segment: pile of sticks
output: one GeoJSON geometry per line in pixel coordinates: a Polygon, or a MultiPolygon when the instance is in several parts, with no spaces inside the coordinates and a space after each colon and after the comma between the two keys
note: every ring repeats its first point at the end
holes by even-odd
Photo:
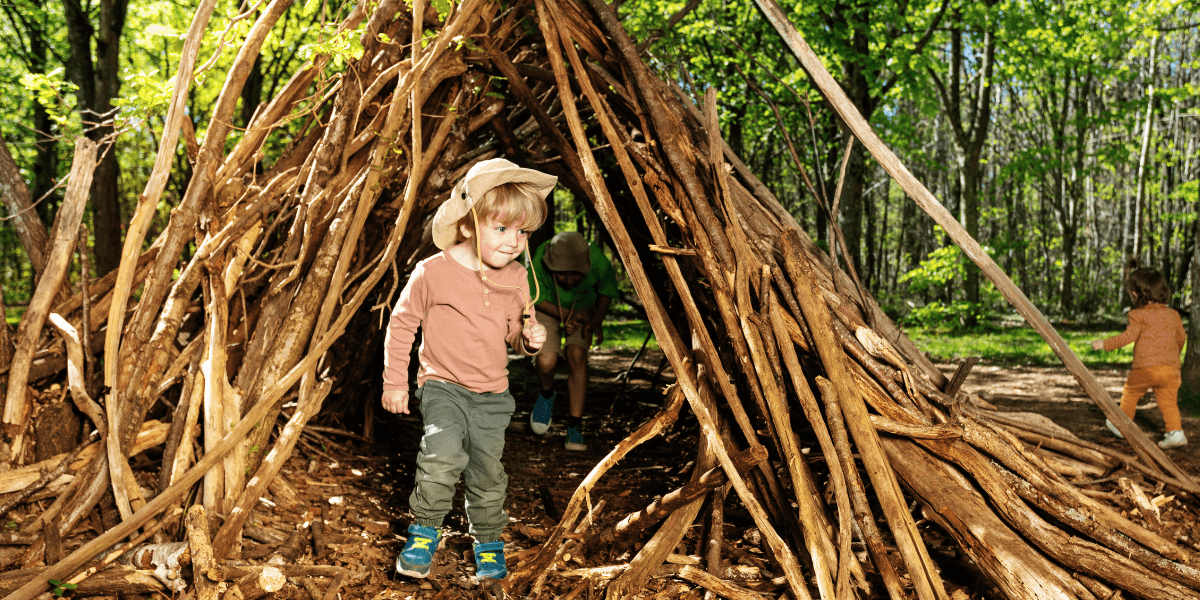
{"type": "MultiPolygon", "coordinates": [[[[478,161],[500,155],[552,173],[596,210],[617,249],[678,381],[663,412],[616,448],[583,482],[549,539],[503,582],[508,591],[525,594],[566,551],[595,552],[660,518],[666,519],[636,557],[580,584],[580,591],[604,578],[610,599],[630,597],[664,563],[712,490],[711,519],[720,524],[728,487],[751,515],[794,598],[949,597],[908,505],[915,499],[1008,598],[1110,598],[1117,588],[1148,598],[1200,598],[1200,581],[1185,549],[1082,492],[1061,473],[1087,462],[1126,466],[1180,493],[1196,493],[1196,483],[1135,446],[1137,458],[1085,447],[1037,424],[1015,423],[955,390],[859,287],[809,240],[778,201],[721,140],[713,91],[697,106],[681,91],[654,76],[608,4],[598,0],[536,0],[510,4],[465,0],[443,18],[423,1],[359,3],[337,30],[360,36],[364,54],[340,74],[327,71],[329,56],[318,56],[259,111],[226,155],[230,119],[250,65],[290,1],[276,0],[261,10],[238,53],[201,141],[182,118],[200,41],[216,2],[203,0],[189,30],[157,162],[131,220],[120,268],[71,297],[61,287],[80,224],[75,213],[61,213],[41,280],[18,332],[4,411],[8,462],[15,468],[29,461],[31,416],[42,409],[28,385],[40,355],[65,342],[71,399],[101,440],[59,463],[76,475],[44,516],[22,531],[35,537],[21,564],[51,564],[8,598],[33,599],[48,580],[71,581],[96,555],[179,520],[197,482],[199,507],[223,517],[210,543],[199,516],[187,526],[195,589],[206,596],[239,544],[250,509],[268,488],[306,423],[334,391],[354,397],[378,348],[384,317],[414,262],[432,251],[427,222],[456,180],[478,161]],[[620,524],[587,535],[587,493],[622,456],[669,425],[686,404],[702,425],[694,485],[620,524]],[[167,228],[147,246],[146,236],[182,131],[195,173],[167,228]],[[62,543],[110,491],[121,520],[66,556],[58,557],[62,543]],[[153,499],[144,498],[128,461],[151,442],[163,445],[163,462],[153,499]],[[797,432],[811,429],[829,470],[826,482],[816,479],[800,449],[797,432]],[[169,427],[146,419],[158,401],[170,399],[169,427]],[[102,386],[89,378],[96,351],[103,359],[102,386]],[[864,562],[850,549],[856,538],[868,551],[864,562]],[[287,145],[281,156],[264,156],[264,148],[287,145]],[[48,320],[58,337],[42,338],[48,320]],[[271,440],[276,418],[287,423],[271,440]]],[[[678,575],[738,594],[722,574],[721,527],[713,527],[704,569],[680,569],[678,575]]],[[[96,152],[81,140],[65,206],[82,206],[96,152]]]]}

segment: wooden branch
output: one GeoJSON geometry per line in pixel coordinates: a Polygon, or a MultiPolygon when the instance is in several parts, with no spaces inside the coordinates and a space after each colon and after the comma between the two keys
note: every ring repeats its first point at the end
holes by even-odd
{"type": "Polygon", "coordinates": [[[950,468],[907,440],[884,438],[883,444],[905,486],[926,505],[925,513],[950,534],[969,559],[1002,591],[1005,597],[1015,600],[1040,600],[1046,598],[1073,598],[1077,596],[1079,586],[1062,567],[1042,555],[1023,538],[1002,521],[979,493],[963,486],[958,478],[950,474],[950,468]]]}
{"type": "MultiPolygon", "coordinates": [[[[683,486],[658,498],[639,511],[630,514],[620,521],[586,538],[582,545],[582,552],[589,553],[598,546],[605,546],[627,538],[659,521],[679,508],[701,497],[710,491],[728,482],[728,478],[721,467],[714,467],[683,486]]],[[[731,457],[741,473],[744,473],[768,458],[765,447],[757,445],[731,457]]]]}
{"type": "Polygon", "coordinates": [[[332,381],[326,380],[321,382],[313,392],[301,398],[293,415],[280,433],[275,444],[241,494],[225,523],[218,532],[213,542],[213,552],[217,561],[224,560],[232,548],[250,514],[251,510],[290,455],[306,422],[318,412],[325,398],[332,388],[332,381]]]}
{"type": "MultiPolygon", "coordinates": [[[[832,544],[829,538],[830,532],[821,526],[817,515],[821,512],[816,493],[809,493],[818,489],[812,479],[800,450],[798,441],[792,430],[791,417],[784,395],[763,356],[762,343],[758,333],[745,317],[743,311],[742,324],[744,333],[750,348],[756,371],[763,374],[759,377],[768,409],[767,414],[774,423],[775,436],[782,451],[781,455],[793,482],[794,496],[799,506],[799,513],[805,547],[813,564],[819,592],[822,598],[833,598],[836,594],[833,578],[837,573],[836,555],[832,551],[832,544]]],[[[740,303],[744,312],[747,308],[744,303],[740,303]]],[[[769,294],[769,289],[763,294],[769,294]]]]}
{"type": "MultiPolygon", "coordinates": [[[[691,527],[703,504],[703,498],[697,498],[690,503],[672,512],[651,538],[636,554],[626,567],[612,575],[618,578],[608,585],[608,593],[615,598],[624,598],[627,594],[642,590],[649,579],[662,567],[664,562],[677,547],[687,530],[691,527]]],[[[709,451],[710,439],[703,435],[699,441],[696,458],[691,481],[696,481],[703,473],[717,466],[716,453],[709,451]]],[[[711,390],[702,384],[700,392],[707,398],[711,396],[711,390]]]]}
{"type": "Polygon", "coordinates": [[[953,439],[962,437],[962,431],[952,427],[919,425],[895,421],[872,413],[869,417],[871,425],[878,431],[899,436],[924,439],[953,439]]]}
{"type": "Polygon", "coordinates": [[[186,522],[189,545],[193,567],[193,580],[196,590],[196,595],[199,600],[216,600],[218,593],[217,581],[210,579],[209,573],[217,564],[214,558],[209,541],[209,527],[204,506],[194,505],[186,513],[186,522]]]}
{"type": "MultiPolygon", "coordinates": [[[[171,592],[154,577],[154,571],[140,570],[118,565],[106,569],[83,581],[72,592],[73,597],[126,596],[157,593],[167,595],[171,592]]],[[[9,595],[19,588],[28,585],[35,585],[50,598],[50,586],[46,580],[54,578],[45,576],[46,567],[32,567],[0,574],[0,594],[9,595]]]]}
{"type": "Polygon", "coordinates": [[[943,391],[949,396],[955,396],[967,378],[971,370],[981,357],[976,356],[972,356],[966,358],[959,364],[950,380],[947,384],[943,391]]]}
{"type": "Polygon", "coordinates": [[[0,507],[0,517],[4,516],[14,507],[24,502],[51,482],[59,478],[75,460],[84,449],[91,445],[85,440],[63,458],[54,469],[46,472],[36,481],[21,490],[12,497],[7,499],[0,507]]]}
{"type": "Polygon", "coordinates": [[[1177,583],[1169,578],[1154,572],[1122,554],[1072,535],[1054,526],[1028,507],[1025,503],[1016,501],[1017,495],[1000,476],[986,476],[994,472],[988,467],[989,461],[972,448],[961,441],[919,440],[921,445],[973,474],[975,480],[992,500],[992,504],[1005,520],[1028,540],[1069,569],[1078,570],[1089,576],[1110,582],[1141,597],[1163,600],[1188,598],[1195,599],[1200,598],[1200,594],[1177,583]]]}
{"type": "MultiPolygon", "coordinates": [[[[720,442],[719,429],[708,408],[702,404],[696,392],[695,382],[681,374],[680,383],[706,435],[711,437],[720,462],[730,476],[744,505],[748,508],[776,555],[783,563],[793,589],[802,600],[808,599],[807,588],[794,557],[769,522],[769,518],[742,479],[736,472],[726,450],[720,442]]],[[[639,261],[637,253],[617,213],[594,158],[589,150],[580,150],[587,179],[598,200],[597,210],[612,235],[622,259],[630,270],[630,275],[641,298],[649,300],[646,305],[648,315],[656,332],[668,332],[665,311],[653,290],[639,261]]],[[[561,47],[573,63],[580,61],[571,43],[560,44],[554,39],[563,34],[551,25],[550,16],[538,11],[563,100],[564,113],[578,148],[590,148],[585,131],[576,111],[566,79],[566,73],[556,49],[561,47]]],[[[615,37],[620,37],[618,43],[623,49],[632,48],[632,44],[611,13],[611,8],[602,1],[597,0],[590,3],[606,22],[604,27],[615,37]]],[[[682,359],[671,347],[668,355],[679,372],[682,359]]],[[[549,11],[554,11],[556,6],[552,0],[539,4],[549,11]]],[[[589,88],[589,78],[585,77],[579,79],[585,90],[589,88]]],[[[668,336],[659,336],[660,341],[668,336]]]]}
{"type": "Polygon", "coordinates": [[[870,508],[861,476],[857,469],[836,391],[829,380],[819,377],[815,380],[826,407],[827,423],[837,452],[825,455],[836,456],[839,463],[845,465],[846,485],[862,540],[892,600],[901,600],[907,597],[904,592],[899,577],[889,559],[887,550],[883,546],[881,536],[870,508]]]}
{"type": "Polygon", "coordinates": [[[175,81],[184,83],[174,86],[154,166],[128,226],[116,276],[113,299],[108,312],[108,332],[105,339],[105,355],[111,359],[106,362],[105,377],[106,385],[114,386],[117,374],[120,338],[123,331],[126,303],[131,292],[137,264],[142,254],[141,249],[152,218],[156,215],[158,202],[165,187],[175,154],[197,57],[208,21],[216,5],[216,0],[203,0],[196,9],[187,33],[181,53],[175,81]]]}
{"type": "Polygon", "coordinates": [[[51,305],[57,295],[59,287],[65,279],[97,162],[98,144],[81,135],[76,141],[73,161],[66,193],[56,218],[46,268],[21,319],[16,336],[17,346],[14,352],[8,378],[3,420],[6,430],[12,437],[13,458],[18,460],[23,438],[23,434],[30,411],[27,385],[30,365],[51,305]]]}
{"type": "Polygon", "coordinates": [[[697,250],[690,248],[679,248],[652,244],[647,247],[653,252],[660,254],[679,256],[697,256],[697,250]]]}
{"type": "Polygon", "coordinates": [[[972,446],[992,456],[1000,463],[1042,492],[1052,496],[1077,510],[1092,514],[1094,518],[1105,526],[1117,530],[1169,559],[1182,559],[1187,555],[1171,541],[1163,538],[1129,521],[1111,509],[1082,494],[1077,488],[1060,480],[1051,474],[1048,468],[1038,466],[1040,459],[1025,453],[1018,440],[1005,438],[1002,431],[964,416],[960,421],[964,432],[963,440],[972,446]]]}
{"type": "MultiPolygon", "coordinates": [[[[838,451],[824,417],[801,366],[790,336],[783,309],[773,295],[768,301],[768,314],[775,334],[774,338],[801,407],[816,436],[823,455],[827,457],[838,456],[838,451]]],[[[861,569],[850,550],[852,524],[854,520],[854,509],[850,498],[848,478],[846,471],[847,464],[840,460],[827,461],[832,485],[834,489],[839,518],[838,553],[838,564],[839,570],[837,598],[843,598],[846,585],[842,573],[851,573],[850,564],[853,560],[855,575],[861,574],[861,569]]],[[[859,577],[859,584],[865,590],[869,590],[865,577],[859,577]]],[[[853,469],[853,463],[849,463],[849,469],[853,469]]]]}
{"type": "Polygon", "coordinates": [[[721,596],[730,600],[764,600],[764,596],[723,580],[714,575],[710,574],[690,565],[686,565],[678,571],[680,577],[714,592],[721,596]]]}
{"type": "Polygon", "coordinates": [[[683,403],[679,393],[673,393],[669,402],[657,415],[619,443],[589,473],[579,485],[569,502],[563,517],[537,555],[522,567],[510,573],[504,581],[505,590],[511,590],[527,583],[547,568],[554,554],[553,549],[562,538],[565,531],[573,526],[574,522],[582,508],[584,501],[601,476],[631,451],[645,441],[657,435],[676,420],[683,403]]]}
{"type": "Polygon", "coordinates": [[[287,578],[278,567],[268,566],[260,571],[248,573],[236,581],[235,585],[244,600],[254,600],[279,591],[287,582],[287,578]]]}

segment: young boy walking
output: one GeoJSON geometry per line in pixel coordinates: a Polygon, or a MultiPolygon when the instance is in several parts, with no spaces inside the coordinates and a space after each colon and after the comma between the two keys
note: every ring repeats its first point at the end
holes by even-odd
{"type": "Polygon", "coordinates": [[[427,577],[442,537],[441,526],[451,504],[460,475],[465,479],[469,532],[475,540],[476,580],[501,579],[507,575],[501,534],[508,521],[504,506],[508,478],[502,463],[505,430],[516,405],[508,389],[507,346],[524,355],[534,355],[546,341],[546,329],[534,318],[525,268],[515,260],[526,250],[529,233],[542,225],[546,215],[545,197],[556,185],[557,177],[515,165],[504,159],[489,159],[473,166],[433,217],[433,243],[443,251],[417,264],[392,313],[386,336],[383,407],[391,413],[409,413],[408,362],[417,329],[422,328],[416,396],[419,400],[424,429],[417,461],[416,485],[408,501],[416,521],[409,526],[407,543],[395,562],[398,573],[419,578],[427,577]]]}

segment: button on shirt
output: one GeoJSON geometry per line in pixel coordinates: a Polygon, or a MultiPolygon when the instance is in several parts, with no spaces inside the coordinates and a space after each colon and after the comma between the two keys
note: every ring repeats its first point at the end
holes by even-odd
{"type": "Polygon", "coordinates": [[[508,389],[507,370],[507,347],[515,344],[521,336],[523,311],[528,295],[526,269],[517,262],[508,263],[503,269],[486,271],[487,281],[482,280],[479,272],[462,265],[442,252],[419,263],[415,268],[391,315],[385,343],[384,391],[407,390],[410,352],[418,326],[424,331],[419,352],[418,387],[429,378],[454,383],[474,392],[501,392],[508,389]]]}

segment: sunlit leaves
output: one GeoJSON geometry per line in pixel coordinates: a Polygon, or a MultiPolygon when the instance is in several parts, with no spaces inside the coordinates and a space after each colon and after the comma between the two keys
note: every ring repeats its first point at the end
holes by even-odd
{"type": "Polygon", "coordinates": [[[26,73],[21,76],[20,83],[48,113],[50,117],[62,130],[79,129],[77,116],[74,112],[74,100],[73,95],[77,88],[75,84],[65,79],[64,69],[59,68],[47,73],[26,73]]]}

